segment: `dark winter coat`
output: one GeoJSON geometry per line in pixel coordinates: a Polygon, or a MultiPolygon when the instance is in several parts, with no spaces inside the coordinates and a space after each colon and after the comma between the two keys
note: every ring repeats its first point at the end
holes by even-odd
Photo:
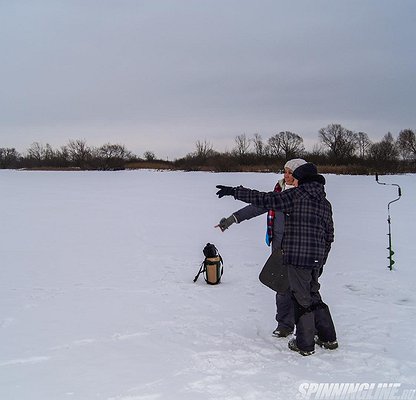
{"type": "Polygon", "coordinates": [[[236,188],[234,197],[240,200],[262,208],[285,212],[285,229],[282,246],[284,257],[284,263],[306,268],[322,267],[325,263],[334,238],[334,231],[331,205],[326,198],[323,184],[316,182],[308,182],[296,188],[278,193],[274,192],[266,193],[248,189],[241,186],[236,188]]]}
{"type": "MultiPolygon", "coordinates": [[[[280,250],[282,242],[284,230],[284,213],[280,212],[276,212],[273,225],[273,239],[271,244],[273,251],[280,250]]],[[[249,205],[233,213],[238,223],[245,221],[266,213],[270,210],[269,209],[253,205],[249,205]]],[[[284,189],[284,179],[278,182],[281,189],[284,189]]]]}

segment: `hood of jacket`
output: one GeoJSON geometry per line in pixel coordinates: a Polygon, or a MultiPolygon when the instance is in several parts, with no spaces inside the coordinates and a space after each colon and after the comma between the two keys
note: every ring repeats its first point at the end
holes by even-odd
{"type": "Polygon", "coordinates": [[[315,199],[317,201],[321,201],[326,198],[326,194],[324,189],[324,185],[315,181],[310,181],[312,182],[307,182],[302,184],[299,188],[305,196],[315,199]]]}

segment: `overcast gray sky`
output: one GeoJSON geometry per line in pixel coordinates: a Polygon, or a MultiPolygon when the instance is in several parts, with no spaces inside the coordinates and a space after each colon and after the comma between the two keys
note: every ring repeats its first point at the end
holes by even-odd
{"type": "Polygon", "coordinates": [[[151,149],[158,157],[173,159],[194,151],[196,140],[207,140],[219,151],[232,150],[236,135],[260,133],[265,140],[282,130],[289,130],[303,136],[307,147],[318,142],[318,130],[331,123],[339,123],[351,130],[367,132],[372,140],[380,140],[389,130],[396,138],[399,131],[406,128],[416,129],[416,23],[416,1],[410,0],[123,0],[0,0],[0,147],[14,147],[24,153],[32,142],[48,143],[55,147],[66,144],[68,140],[82,138],[94,146],[109,142],[124,144],[139,156],[151,149]]]}

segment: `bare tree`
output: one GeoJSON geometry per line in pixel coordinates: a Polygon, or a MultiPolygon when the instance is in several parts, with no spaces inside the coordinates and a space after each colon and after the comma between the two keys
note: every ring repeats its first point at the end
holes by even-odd
{"type": "Polygon", "coordinates": [[[35,161],[40,165],[40,164],[45,158],[46,150],[44,145],[38,142],[33,142],[27,151],[28,155],[29,158],[35,161]]]}
{"type": "Polygon", "coordinates": [[[85,167],[87,163],[92,157],[92,149],[89,147],[84,139],[78,139],[76,140],[70,140],[66,147],[68,152],[69,158],[75,165],[81,168],[85,167]]]}
{"type": "Polygon", "coordinates": [[[303,138],[295,133],[289,131],[279,132],[280,140],[280,148],[284,155],[286,160],[300,156],[304,151],[303,138]]]}
{"type": "Polygon", "coordinates": [[[152,151],[149,150],[144,152],[143,156],[146,161],[154,161],[156,157],[155,153],[152,151]]]}
{"type": "Polygon", "coordinates": [[[107,143],[100,147],[97,151],[98,156],[104,159],[120,159],[124,161],[125,161],[132,157],[132,153],[126,149],[125,145],[107,143]]]}
{"type": "Polygon", "coordinates": [[[253,138],[252,141],[254,145],[256,155],[259,157],[265,155],[265,146],[263,142],[262,137],[259,133],[255,133],[253,138]]]}
{"type": "Polygon", "coordinates": [[[235,137],[236,148],[234,150],[237,155],[241,157],[247,155],[248,152],[250,147],[250,141],[247,137],[245,133],[235,137]]]}
{"type": "Polygon", "coordinates": [[[109,170],[124,169],[125,162],[132,157],[132,153],[126,149],[124,145],[106,143],[95,151],[95,155],[97,163],[100,169],[109,170]]]}
{"type": "Polygon", "coordinates": [[[312,152],[311,150],[310,155],[314,156],[315,157],[324,157],[325,155],[325,151],[322,145],[323,144],[314,144],[313,147],[312,152]]]}
{"type": "Polygon", "coordinates": [[[397,145],[400,152],[404,159],[410,160],[416,158],[416,136],[414,131],[410,129],[405,129],[400,132],[397,141],[397,145]]]}
{"type": "Polygon", "coordinates": [[[303,138],[295,133],[288,131],[282,131],[268,139],[268,144],[269,150],[271,155],[276,156],[281,156],[287,159],[293,158],[301,155],[304,151],[303,138]]]}
{"type": "Polygon", "coordinates": [[[323,144],[328,147],[329,151],[329,156],[336,160],[340,160],[344,161],[352,157],[357,148],[357,135],[351,131],[345,128],[338,124],[332,124],[324,128],[320,128],[319,133],[320,139],[323,144]]]}
{"type": "Polygon", "coordinates": [[[399,150],[392,135],[389,131],[381,141],[372,145],[370,149],[370,156],[374,161],[381,162],[388,162],[397,161],[399,156],[399,150]]]}
{"type": "Polygon", "coordinates": [[[270,154],[270,155],[275,156],[280,156],[281,154],[281,138],[279,134],[276,134],[268,139],[268,146],[270,154]]]}
{"type": "Polygon", "coordinates": [[[60,162],[59,152],[54,150],[48,142],[44,145],[38,142],[33,142],[27,151],[27,158],[30,166],[58,166],[60,162]]]}
{"type": "Polygon", "coordinates": [[[70,160],[69,152],[67,146],[61,146],[60,150],[57,150],[56,152],[57,156],[65,166],[70,160]]]}
{"type": "Polygon", "coordinates": [[[17,163],[20,157],[20,154],[14,149],[16,148],[0,148],[0,168],[4,169],[7,168],[14,168],[17,163]]]}
{"type": "Polygon", "coordinates": [[[357,146],[359,157],[363,159],[367,156],[372,143],[367,134],[368,133],[362,132],[358,132],[357,135],[357,146]]]}
{"type": "Polygon", "coordinates": [[[199,158],[205,159],[206,158],[214,153],[213,146],[211,143],[206,140],[202,141],[198,140],[196,143],[196,149],[195,156],[199,158]]]}

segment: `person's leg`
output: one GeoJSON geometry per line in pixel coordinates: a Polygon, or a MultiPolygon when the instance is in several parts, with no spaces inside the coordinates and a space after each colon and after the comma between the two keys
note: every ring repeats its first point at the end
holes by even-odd
{"type": "MultiPolygon", "coordinates": [[[[293,332],[294,326],[294,309],[291,293],[288,289],[285,293],[276,292],[276,320],[278,324],[275,332],[279,331],[283,333],[287,332],[287,334],[280,335],[285,336],[293,332]]],[[[276,336],[280,336],[279,334],[276,336]]]]}
{"type": "Polygon", "coordinates": [[[336,342],[336,333],[334,325],[328,305],[323,302],[319,292],[320,286],[318,280],[319,274],[319,270],[315,269],[312,272],[311,290],[312,304],[312,308],[314,309],[315,321],[316,332],[319,339],[319,343],[331,343],[336,342]]]}
{"type": "Polygon", "coordinates": [[[290,288],[292,293],[292,297],[294,308],[294,313],[296,329],[296,344],[299,350],[306,352],[313,352],[315,344],[314,340],[315,326],[314,312],[311,308],[312,304],[311,290],[312,274],[312,269],[300,268],[290,265],[288,267],[288,273],[290,288]]]}

